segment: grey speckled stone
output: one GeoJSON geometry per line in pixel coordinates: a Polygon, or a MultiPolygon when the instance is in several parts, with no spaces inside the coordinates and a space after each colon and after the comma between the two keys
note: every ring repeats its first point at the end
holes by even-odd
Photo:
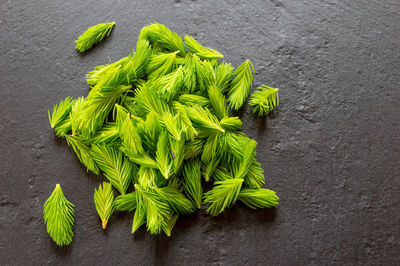
{"type": "Polygon", "coordinates": [[[0,148],[1,181],[0,186],[0,264],[58,264],[212,265],[327,265],[399,265],[400,199],[400,103],[400,3],[396,0],[337,0],[171,1],[46,1],[2,0],[0,4],[0,148]],[[253,119],[248,106],[240,113],[246,133],[257,140],[259,157],[268,179],[267,186],[279,193],[281,205],[276,209],[253,211],[238,205],[217,218],[208,217],[203,211],[180,219],[170,238],[163,236],[154,237],[142,230],[135,235],[130,234],[132,215],[114,215],[106,232],[102,230],[92,201],[94,189],[104,178],[86,173],[64,142],[57,140],[48,124],[47,110],[64,97],[87,95],[88,88],[83,77],[93,66],[112,62],[130,53],[143,26],[154,21],[163,23],[182,35],[189,34],[224,54],[226,60],[237,66],[247,58],[251,59],[257,71],[255,86],[264,83],[281,88],[281,104],[275,116],[264,119],[253,119]],[[77,206],[74,244],[68,248],[58,249],[47,236],[42,216],[42,206],[57,182],[61,183],[66,196],[77,206]],[[88,27],[105,21],[116,21],[117,25],[109,38],[83,57],[74,50],[74,40],[88,27]]]}

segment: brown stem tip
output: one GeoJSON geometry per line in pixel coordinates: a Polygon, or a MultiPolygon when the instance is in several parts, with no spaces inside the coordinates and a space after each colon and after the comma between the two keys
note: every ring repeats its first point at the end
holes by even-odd
{"type": "Polygon", "coordinates": [[[105,230],[107,226],[107,221],[105,220],[103,221],[102,222],[102,228],[105,230]]]}

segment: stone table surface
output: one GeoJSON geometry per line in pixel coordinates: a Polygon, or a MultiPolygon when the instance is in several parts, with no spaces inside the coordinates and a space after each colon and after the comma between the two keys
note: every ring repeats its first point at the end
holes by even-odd
{"type": "Polygon", "coordinates": [[[92,265],[328,265],[400,265],[400,238],[400,132],[400,2],[396,0],[299,0],[159,1],[122,1],[1,0],[0,5],[0,166],[1,172],[0,195],[0,265],[92,265]],[[244,123],[243,131],[259,142],[258,156],[267,177],[266,187],[276,190],[280,198],[280,206],[274,209],[252,211],[238,204],[218,217],[209,217],[203,209],[193,215],[180,218],[171,237],[150,235],[142,229],[134,235],[130,233],[133,214],[120,214],[112,216],[108,230],[103,232],[93,204],[93,191],[104,178],[87,173],[64,142],[56,138],[48,123],[47,110],[66,96],[86,96],[89,89],[83,76],[96,65],[110,63],[129,54],[134,47],[141,27],[155,21],[165,24],[182,36],[191,34],[200,42],[221,52],[235,67],[249,57],[256,69],[255,86],[265,84],[280,88],[280,105],[275,115],[264,119],[254,118],[248,105],[239,114],[244,123]],[[60,183],[68,199],[76,205],[76,219],[74,244],[67,248],[58,248],[47,236],[42,214],[43,205],[56,183],[60,183]],[[89,25],[116,20],[116,26],[108,39],[82,57],[74,49],[74,41],[89,25]]]}

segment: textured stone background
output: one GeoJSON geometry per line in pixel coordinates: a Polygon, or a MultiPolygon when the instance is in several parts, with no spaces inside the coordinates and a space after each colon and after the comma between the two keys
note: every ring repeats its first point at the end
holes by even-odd
{"type": "Polygon", "coordinates": [[[0,264],[68,264],[202,265],[312,264],[400,265],[399,231],[400,157],[399,119],[400,107],[400,3],[396,0],[338,0],[170,1],[16,1],[2,0],[0,4],[0,148],[1,181],[0,186],[0,264]],[[243,130],[259,142],[258,152],[268,180],[267,187],[277,191],[281,199],[278,209],[254,211],[237,205],[217,218],[208,217],[203,210],[194,215],[180,219],[170,238],[163,236],[154,237],[142,230],[134,235],[130,234],[132,215],[114,215],[106,232],[102,230],[92,201],[94,189],[104,178],[87,173],[65,144],[56,138],[48,123],[46,110],[66,96],[86,96],[89,91],[83,76],[94,66],[115,61],[132,52],[141,28],[154,20],[163,23],[181,35],[192,34],[200,41],[224,54],[226,60],[236,66],[246,59],[251,59],[257,71],[255,86],[265,83],[280,88],[281,105],[275,116],[265,119],[254,119],[247,106],[240,115],[244,122],[243,130]],[[56,184],[60,182],[68,199],[76,205],[76,220],[74,244],[70,248],[57,249],[46,233],[42,215],[42,206],[56,184]],[[103,22],[116,20],[117,24],[111,36],[96,48],[81,57],[75,50],[73,41],[88,27],[103,22]]]}

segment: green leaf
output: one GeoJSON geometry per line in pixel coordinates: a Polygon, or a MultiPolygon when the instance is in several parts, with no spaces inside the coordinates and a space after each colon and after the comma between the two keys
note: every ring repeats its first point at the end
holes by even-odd
{"type": "Polygon", "coordinates": [[[202,190],[201,179],[201,164],[200,160],[196,159],[193,159],[188,161],[184,164],[183,171],[183,177],[182,181],[183,185],[183,188],[185,192],[192,201],[196,204],[197,208],[201,207],[203,188],[202,190]]]}
{"type": "Polygon", "coordinates": [[[233,69],[230,63],[229,64],[224,62],[220,63],[215,69],[216,81],[216,85],[221,92],[226,93],[232,80],[233,76],[233,69]]]}
{"type": "Polygon", "coordinates": [[[138,87],[135,91],[135,97],[134,99],[139,109],[140,109],[144,116],[151,112],[153,112],[161,116],[164,112],[168,112],[171,110],[170,109],[168,105],[157,93],[147,86],[148,85],[143,84],[138,87]]]}
{"type": "Polygon", "coordinates": [[[156,188],[155,191],[168,203],[170,207],[175,213],[180,214],[186,215],[194,212],[195,210],[194,206],[190,200],[186,198],[183,194],[176,189],[171,187],[165,187],[161,188],[156,188]]]}
{"type": "Polygon", "coordinates": [[[72,132],[72,135],[75,136],[81,126],[82,122],[81,121],[81,115],[84,108],[85,100],[85,98],[83,97],[79,97],[75,102],[75,103],[72,107],[70,115],[70,119],[72,132]]]}
{"type": "Polygon", "coordinates": [[[141,200],[141,197],[136,192],[136,196],[137,206],[135,212],[133,221],[132,226],[132,233],[136,232],[136,230],[140,228],[146,221],[146,207],[144,204],[143,200],[141,200]]]}
{"type": "Polygon", "coordinates": [[[75,42],[76,43],[76,47],[75,47],[78,51],[82,53],[88,50],[93,46],[101,41],[110,34],[115,24],[115,22],[112,22],[108,23],[104,23],[93,26],[89,28],[80,36],[78,38],[75,42]]]}
{"type": "Polygon", "coordinates": [[[189,35],[184,38],[186,44],[189,49],[189,51],[203,59],[214,59],[223,58],[223,55],[221,54],[217,51],[213,49],[205,47],[199,44],[192,36],[189,35]]]}
{"type": "Polygon", "coordinates": [[[197,59],[195,60],[196,68],[196,77],[198,82],[198,86],[201,92],[202,92],[206,93],[208,88],[212,85],[216,85],[216,79],[215,72],[211,63],[207,61],[200,61],[196,55],[193,55],[194,59],[197,59]]]}
{"type": "Polygon", "coordinates": [[[117,125],[118,124],[110,122],[112,123],[105,124],[96,134],[93,138],[88,141],[88,143],[93,144],[101,144],[99,143],[110,144],[115,143],[119,137],[119,132],[117,126],[117,125]]]}
{"type": "Polygon", "coordinates": [[[197,64],[191,53],[189,53],[185,56],[184,60],[184,64],[183,68],[184,74],[184,84],[187,91],[191,93],[195,91],[196,89],[197,83],[196,72],[196,66],[197,64]]]}
{"type": "Polygon", "coordinates": [[[99,215],[102,222],[102,229],[106,229],[108,222],[109,219],[114,210],[114,195],[113,193],[111,184],[104,181],[102,186],[101,183],[97,191],[95,188],[94,199],[94,201],[96,209],[99,215]]]}
{"type": "Polygon", "coordinates": [[[235,202],[238,197],[243,181],[243,179],[229,179],[227,180],[214,182],[215,186],[209,191],[204,195],[204,204],[210,205],[206,212],[214,216],[218,215],[227,208],[235,202]]]}
{"type": "Polygon", "coordinates": [[[208,137],[204,145],[203,152],[201,158],[202,162],[206,164],[210,162],[214,157],[218,157],[217,149],[219,141],[219,134],[218,134],[208,137]]]}
{"type": "Polygon", "coordinates": [[[185,155],[185,133],[182,131],[180,134],[179,140],[174,139],[170,138],[170,144],[173,161],[173,165],[174,173],[178,173],[183,163],[185,155]]]}
{"type": "Polygon", "coordinates": [[[122,71],[127,77],[128,84],[131,83],[145,76],[145,73],[151,58],[152,53],[149,42],[145,40],[139,40],[136,45],[136,51],[129,56],[127,62],[123,65],[122,71]]]}
{"type": "Polygon", "coordinates": [[[129,58],[129,56],[127,59],[123,61],[123,63],[114,66],[109,68],[108,71],[103,74],[101,78],[98,82],[92,89],[96,89],[96,87],[106,86],[127,85],[129,84],[128,75],[123,71],[124,65],[128,62],[129,58]]]}
{"type": "Polygon", "coordinates": [[[125,120],[119,128],[119,134],[122,140],[123,145],[126,149],[134,154],[143,154],[144,152],[140,135],[139,135],[133,122],[129,114],[128,113],[125,120]]]}
{"type": "Polygon", "coordinates": [[[221,134],[220,137],[219,148],[225,160],[226,158],[230,163],[232,159],[241,160],[243,159],[244,150],[243,147],[247,145],[250,140],[246,135],[241,132],[236,132],[226,131],[225,134],[221,134]]]}
{"type": "Polygon", "coordinates": [[[104,173],[104,174],[111,184],[122,194],[126,193],[131,182],[133,174],[137,172],[136,166],[135,166],[128,160],[123,156],[122,152],[112,147],[102,144],[97,145],[93,145],[91,151],[92,157],[97,163],[99,167],[104,173]]]}
{"type": "Polygon", "coordinates": [[[207,98],[199,95],[189,94],[181,94],[183,95],[179,96],[178,102],[184,105],[191,106],[200,106],[204,108],[208,108],[210,105],[210,100],[207,98]]]}
{"type": "Polygon", "coordinates": [[[153,55],[149,64],[147,68],[148,79],[151,80],[165,75],[171,72],[173,66],[174,60],[175,62],[177,52],[171,52],[173,53],[163,54],[153,55]]]}
{"type": "MultiPolygon", "coordinates": [[[[156,113],[152,112],[146,116],[146,120],[140,125],[143,127],[143,134],[142,139],[143,147],[150,152],[154,153],[156,150],[156,148],[159,136],[162,130],[162,125],[158,115],[156,113]]],[[[139,123],[138,126],[139,128],[139,123]]]]}
{"type": "Polygon", "coordinates": [[[235,131],[240,130],[242,126],[242,122],[239,117],[224,117],[220,122],[222,128],[229,131],[235,131]]]}
{"type": "Polygon", "coordinates": [[[248,206],[249,207],[253,209],[262,208],[274,207],[278,205],[278,202],[279,198],[274,191],[267,189],[262,188],[258,189],[246,188],[244,188],[240,191],[238,199],[248,206]]]}
{"type": "Polygon", "coordinates": [[[87,170],[89,170],[96,174],[99,174],[99,170],[97,165],[93,159],[90,153],[90,148],[84,144],[81,140],[74,136],[66,135],[66,140],[68,144],[74,151],[78,158],[81,162],[83,164],[86,166],[87,170]]]}
{"type": "Polygon", "coordinates": [[[164,199],[161,195],[157,193],[152,190],[147,190],[143,188],[138,184],[135,184],[135,188],[137,197],[138,206],[141,205],[146,214],[146,223],[148,231],[153,234],[158,234],[166,227],[166,223],[169,218],[170,210],[168,203],[164,199]]]}
{"type": "Polygon", "coordinates": [[[179,141],[181,136],[182,127],[181,122],[178,115],[173,116],[171,113],[167,112],[165,112],[162,116],[162,121],[165,127],[174,139],[175,139],[179,141]]]}
{"type": "Polygon", "coordinates": [[[245,102],[252,87],[253,81],[252,68],[255,74],[254,68],[250,60],[247,60],[237,68],[234,73],[234,78],[231,84],[231,88],[228,94],[228,99],[230,103],[230,107],[236,111],[242,107],[245,102]]]}
{"type": "Polygon", "coordinates": [[[193,126],[191,121],[188,116],[187,113],[185,106],[180,104],[180,103],[174,101],[172,104],[173,105],[173,109],[178,116],[180,121],[182,125],[182,130],[185,134],[186,140],[193,140],[199,134],[193,126]]]}
{"type": "Polygon", "coordinates": [[[122,212],[131,212],[135,210],[137,206],[136,196],[136,192],[132,192],[124,195],[120,195],[115,198],[114,203],[115,209],[122,212]]]}
{"type": "Polygon", "coordinates": [[[226,100],[224,96],[217,86],[215,85],[210,85],[208,89],[208,95],[212,108],[214,114],[215,114],[218,119],[222,119],[227,116],[228,116],[228,112],[226,104],[226,100]]]}
{"type": "Polygon", "coordinates": [[[169,74],[166,75],[158,80],[157,85],[162,96],[167,102],[169,102],[174,99],[181,89],[184,83],[184,73],[181,66],[179,68],[169,74]]]}
{"type": "MultiPolygon", "coordinates": [[[[173,188],[174,188],[180,192],[183,192],[183,189],[181,181],[177,176],[173,176],[173,178],[172,178],[167,181],[167,185],[166,186],[173,188]]],[[[166,187],[164,186],[158,186],[158,187],[162,188],[160,187],[166,187]]]]}
{"type": "Polygon", "coordinates": [[[93,86],[97,85],[101,80],[103,84],[107,83],[107,79],[105,77],[109,71],[117,69],[118,68],[119,69],[129,60],[128,56],[123,58],[111,64],[103,65],[101,65],[94,67],[94,69],[86,74],[86,80],[89,85],[93,86]]]}
{"type": "Polygon", "coordinates": [[[43,213],[47,231],[50,236],[53,240],[58,246],[63,246],[71,244],[73,240],[73,236],[74,218],[75,213],[74,208],[75,206],[66,199],[59,184],[57,184],[54,190],[51,195],[47,200],[44,205],[43,213]]]}
{"type": "Polygon", "coordinates": [[[129,113],[127,109],[123,107],[123,106],[116,103],[114,106],[113,111],[113,120],[117,122],[115,123],[122,124],[125,120],[126,118],[129,113]]]}
{"type": "Polygon", "coordinates": [[[53,110],[51,116],[50,114],[50,110],[48,111],[48,115],[51,127],[54,128],[61,125],[66,118],[70,112],[72,107],[75,103],[75,100],[71,97],[67,97],[58,104],[54,105],[53,110]]]}
{"type": "Polygon", "coordinates": [[[255,154],[255,150],[257,145],[257,141],[251,140],[245,144],[246,145],[241,148],[244,150],[242,159],[232,166],[233,168],[234,177],[237,179],[243,179],[248,174],[249,170],[253,163],[255,154]]]}
{"type": "Polygon", "coordinates": [[[156,171],[154,168],[148,167],[144,165],[141,165],[139,169],[138,176],[138,181],[137,183],[141,185],[144,189],[152,189],[156,187],[157,187],[156,182],[156,171]]]}
{"type": "Polygon", "coordinates": [[[261,188],[265,183],[264,171],[261,167],[260,163],[258,162],[254,159],[251,165],[250,166],[247,176],[245,176],[244,181],[246,186],[257,189],[257,188],[261,188]]]}
{"type": "Polygon", "coordinates": [[[150,41],[153,40],[162,47],[170,51],[179,51],[183,57],[186,53],[186,49],[183,43],[182,39],[177,33],[173,32],[165,26],[156,22],[149,25],[143,28],[140,34],[139,39],[146,39],[150,41]]]}
{"type": "Polygon", "coordinates": [[[165,131],[160,134],[160,136],[158,139],[157,145],[156,160],[158,164],[158,168],[165,179],[168,179],[172,172],[172,165],[170,151],[169,144],[169,140],[168,133],[165,131]]]}
{"type": "Polygon", "coordinates": [[[81,129],[83,133],[90,134],[94,134],[97,130],[101,128],[108,115],[121,95],[129,90],[132,86],[116,85],[114,86],[101,86],[93,89],[89,94],[85,101],[84,108],[80,115],[81,129]]]}
{"type": "MultiPolygon", "coordinates": [[[[99,66],[95,66],[93,70],[88,72],[85,76],[87,84],[91,86],[95,86],[107,71],[114,66],[106,65],[97,65],[99,66]]],[[[110,65],[117,65],[118,61],[110,65]]]]}
{"type": "Polygon", "coordinates": [[[170,218],[167,221],[165,227],[163,227],[163,230],[167,236],[171,236],[171,234],[172,230],[176,223],[179,217],[179,215],[175,214],[170,214],[170,218]]]}
{"type": "Polygon", "coordinates": [[[55,130],[56,136],[60,137],[64,137],[65,135],[71,131],[72,127],[71,123],[70,118],[68,115],[62,122],[55,127],[55,130]]]}
{"type": "Polygon", "coordinates": [[[221,159],[216,156],[214,157],[212,157],[211,161],[203,165],[202,174],[203,175],[206,182],[208,182],[211,178],[212,177],[214,172],[217,168],[219,164],[221,159]]]}
{"type": "Polygon", "coordinates": [[[196,157],[197,156],[201,154],[203,150],[203,148],[205,141],[204,139],[195,139],[186,143],[185,147],[185,160],[196,157]]]}
{"type": "Polygon", "coordinates": [[[269,113],[279,105],[279,97],[278,93],[279,89],[266,86],[267,85],[262,85],[256,89],[259,89],[255,91],[251,95],[249,104],[254,107],[253,112],[253,113],[257,114],[256,113],[260,116],[266,115],[269,113]]]}
{"type": "Polygon", "coordinates": [[[134,102],[134,97],[126,95],[125,94],[123,98],[122,96],[120,103],[122,107],[127,110],[129,114],[136,115],[137,117],[138,113],[138,107],[135,101],[134,102]]]}
{"type": "Polygon", "coordinates": [[[130,161],[134,162],[134,163],[139,165],[157,169],[158,167],[158,165],[156,161],[146,153],[138,154],[131,151],[124,147],[121,147],[121,151],[128,157],[130,161]]]}
{"type": "Polygon", "coordinates": [[[224,133],[225,131],[221,126],[218,120],[214,115],[210,113],[210,111],[199,106],[193,106],[191,107],[186,107],[187,113],[194,127],[201,137],[208,136],[215,134],[217,134],[221,132],[224,133]]]}
{"type": "Polygon", "coordinates": [[[95,67],[93,71],[89,72],[86,76],[87,83],[93,86],[97,85],[101,86],[120,85],[128,85],[132,83],[137,83],[141,80],[139,79],[144,77],[146,70],[151,58],[152,52],[148,40],[139,40],[136,46],[136,52],[132,52],[132,54],[117,61],[111,64],[107,65],[102,65],[95,67]]]}
{"type": "Polygon", "coordinates": [[[137,164],[142,165],[149,167],[156,168],[158,167],[157,162],[146,153],[143,147],[141,137],[138,132],[139,127],[134,125],[131,117],[128,114],[127,117],[123,124],[119,127],[120,136],[122,140],[123,144],[121,150],[131,161],[137,164]]]}
{"type": "Polygon", "coordinates": [[[217,167],[214,172],[213,175],[213,179],[216,181],[222,181],[226,180],[234,178],[233,177],[232,175],[226,168],[222,167],[217,167]]]}

